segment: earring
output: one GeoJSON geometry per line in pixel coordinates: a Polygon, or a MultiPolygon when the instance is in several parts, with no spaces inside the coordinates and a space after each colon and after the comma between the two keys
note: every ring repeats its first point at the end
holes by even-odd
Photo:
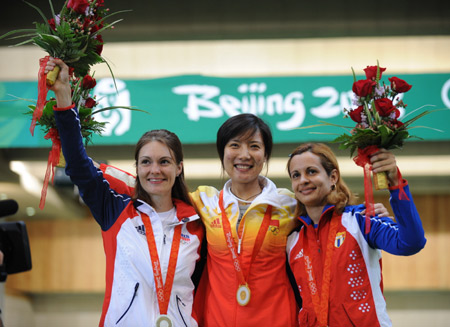
{"type": "Polygon", "coordinates": [[[331,190],[334,191],[336,188],[336,184],[334,184],[331,186],[331,190]]]}

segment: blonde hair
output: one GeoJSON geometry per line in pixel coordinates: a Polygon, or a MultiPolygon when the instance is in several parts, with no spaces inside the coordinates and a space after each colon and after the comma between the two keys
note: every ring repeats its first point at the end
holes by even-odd
{"type": "MultiPolygon", "coordinates": [[[[287,164],[287,169],[290,177],[290,164],[293,157],[306,152],[310,152],[316,155],[320,158],[320,161],[328,176],[330,176],[333,170],[337,170],[337,180],[334,188],[329,194],[327,198],[327,203],[335,205],[337,211],[342,212],[347,205],[355,204],[356,198],[341,177],[341,176],[337,159],[332,150],[326,145],[322,143],[307,143],[299,146],[290,154],[287,164]]],[[[307,214],[305,206],[299,201],[297,201],[297,206],[295,214],[297,216],[303,216],[307,214]]]]}

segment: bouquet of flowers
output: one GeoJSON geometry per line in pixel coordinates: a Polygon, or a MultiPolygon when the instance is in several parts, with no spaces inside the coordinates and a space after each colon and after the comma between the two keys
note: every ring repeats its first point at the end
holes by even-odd
{"type": "MultiPolygon", "coordinates": [[[[24,29],[11,31],[0,37],[4,38],[8,37],[12,39],[27,38],[14,46],[24,45],[31,43],[37,45],[51,56],[62,60],[70,67],[71,71],[76,77],[81,78],[88,74],[91,66],[98,63],[105,63],[109,66],[105,59],[101,57],[103,46],[103,40],[100,33],[106,29],[113,28],[114,24],[121,21],[121,19],[106,24],[106,19],[118,13],[109,13],[109,9],[104,7],[104,0],[66,0],[59,13],[55,13],[51,0],[49,0],[52,16],[49,20],[39,8],[27,2],[27,4],[36,9],[43,19],[43,23],[35,23],[35,29],[24,29]]],[[[38,86],[38,97],[37,106],[34,112],[30,130],[33,135],[36,122],[41,118],[47,93],[47,85],[53,85],[59,72],[58,66],[44,78],[43,70],[49,57],[48,56],[40,60],[40,66],[38,86]]]]}
{"type": "MultiPolygon", "coordinates": [[[[44,74],[44,69],[50,56],[61,59],[69,66],[70,82],[72,90],[72,99],[79,111],[81,126],[81,131],[86,143],[90,141],[93,133],[101,134],[105,123],[96,121],[92,116],[97,112],[118,108],[119,107],[109,107],[94,111],[97,101],[90,95],[90,91],[96,86],[96,81],[90,73],[91,66],[98,63],[106,63],[114,79],[114,75],[107,62],[101,55],[103,47],[101,32],[114,26],[120,19],[110,23],[105,22],[109,17],[124,11],[109,13],[109,9],[104,7],[104,0],[65,0],[59,13],[55,13],[51,0],[49,1],[52,17],[48,19],[39,8],[27,2],[27,4],[36,9],[45,22],[41,23],[35,22],[35,29],[24,29],[11,31],[0,37],[13,39],[24,38],[27,39],[14,45],[36,44],[50,55],[40,60],[38,87],[38,97],[36,105],[30,105],[28,114],[33,115],[30,130],[33,136],[36,124],[41,126],[46,134],[44,138],[52,140],[52,149],[50,153],[41,197],[40,208],[44,207],[47,188],[51,173],[53,183],[54,169],[62,157],[61,152],[61,147],[53,113],[53,107],[57,102],[53,99],[47,100],[48,87],[54,84],[60,71],[58,66],[49,74],[44,74]]],[[[139,110],[127,107],[126,109],[139,110]]]]}
{"type": "MultiPolygon", "coordinates": [[[[378,66],[367,66],[364,70],[367,79],[357,80],[353,70],[354,81],[352,89],[355,95],[353,103],[357,107],[353,109],[344,109],[345,117],[349,117],[356,123],[355,127],[350,129],[350,134],[346,133],[336,138],[333,142],[340,143],[340,149],[350,148],[352,157],[356,149],[358,154],[354,159],[355,163],[364,168],[365,198],[367,210],[365,215],[369,217],[374,214],[372,187],[370,176],[371,168],[369,158],[371,154],[377,152],[379,148],[392,149],[401,148],[407,139],[419,137],[409,134],[410,125],[418,119],[432,111],[427,110],[408,120],[401,122],[399,118],[401,113],[407,106],[402,99],[402,94],[409,91],[412,86],[405,81],[397,77],[388,78],[390,83],[386,84],[381,81],[382,75],[387,69],[378,66]]],[[[375,189],[384,189],[388,188],[386,173],[378,173],[373,176],[375,189]]],[[[401,187],[400,192],[400,198],[407,199],[406,195],[401,187]]],[[[370,220],[366,225],[366,233],[370,227],[370,220]]],[[[401,181],[401,175],[399,171],[399,178],[401,181]]]]}
{"type": "MultiPolygon", "coordinates": [[[[392,77],[388,79],[391,84],[387,85],[381,81],[382,75],[386,68],[378,66],[368,66],[364,70],[367,79],[357,80],[354,72],[354,81],[352,89],[355,95],[353,103],[358,107],[354,109],[344,109],[345,116],[350,118],[357,124],[348,134],[344,134],[332,141],[340,144],[341,149],[351,148],[351,157],[357,149],[358,151],[358,156],[365,154],[369,155],[375,152],[377,148],[393,149],[402,147],[405,140],[411,138],[418,138],[409,134],[408,129],[412,123],[421,117],[429,113],[429,111],[425,111],[414,117],[404,122],[399,121],[400,111],[408,106],[400,99],[399,95],[408,91],[413,87],[405,81],[397,77],[392,77]]],[[[376,189],[382,189],[387,188],[387,182],[385,174],[381,173],[374,176],[374,182],[376,189]]]]}

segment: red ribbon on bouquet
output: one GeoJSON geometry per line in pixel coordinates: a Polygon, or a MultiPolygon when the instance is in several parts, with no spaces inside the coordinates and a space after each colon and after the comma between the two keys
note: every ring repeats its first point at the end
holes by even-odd
{"type": "Polygon", "coordinates": [[[43,185],[39,207],[41,210],[44,208],[47,191],[50,178],[50,174],[52,177],[52,185],[54,181],[54,173],[55,167],[58,163],[60,158],[61,144],[58,132],[56,128],[51,128],[44,138],[47,139],[51,139],[52,143],[52,148],[49,154],[47,167],[43,185]]]}
{"type": "MultiPolygon", "coordinates": [[[[372,145],[366,147],[363,149],[358,148],[358,155],[355,157],[353,159],[357,165],[364,168],[364,182],[366,210],[366,219],[365,234],[368,234],[370,231],[370,217],[375,215],[374,202],[373,195],[372,182],[370,173],[371,169],[370,156],[380,150],[376,145],[372,145]]],[[[403,188],[403,179],[401,174],[398,168],[397,168],[399,195],[400,200],[409,200],[403,188]]]]}
{"type": "Polygon", "coordinates": [[[365,234],[368,234],[370,231],[370,217],[375,216],[374,202],[373,195],[372,182],[370,173],[371,169],[370,156],[375,153],[379,150],[377,146],[373,145],[362,149],[358,148],[358,155],[355,157],[353,159],[357,165],[363,167],[364,171],[364,183],[366,212],[365,217],[366,224],[365,225],[365,234]]]}
{"type": "Polygon", "coordinates": [[[46,56],[38,61],[40,66],[38,74],[38,98],[35,110],[34,110],[31,124],[30,129],[31,135],[34,136],[34,131],[37,121],[41,118],[45,104],[48,91],[48,87],[46,81],[45,67],[50,57],[46,56]]]}

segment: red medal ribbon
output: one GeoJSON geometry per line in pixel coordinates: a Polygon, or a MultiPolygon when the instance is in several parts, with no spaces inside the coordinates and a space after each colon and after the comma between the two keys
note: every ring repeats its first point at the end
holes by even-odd
{"type": "Polygon", "coordinates": [[[39,60],[40,66],[38,74],[38,98],[37,102],[36,107],[33,113],[32,120],[30,128],[31,135],[34,136],[34,131],[36,124],[36,122],[40,120],[46,100],[48,89],[46,82],[46,78],[45,69],[47,63],[50,57],[47,56],[39,60]]]}
{"type": "Polygon", "coordinates": [[[54,171],[55,167],[58,163],[60,156],[61,149],[61,145],[58,132],[56,128],[51,128],[44,138],[47,139],[51,139],[52,143],[52,148],[49,154],[47,167],[42,189],[41,193],[41,197],[39,207],[41,210],[44,208],[50,176],[52,176],[52,185],[54,180],[54,171]]]}
{"type": "MultiPolygon", "coordinates": [[[[340,214],[334,212],[331,218],[329,230],[324,264],[322,277],[321,292],[319,297],[319,289],[318,289],[311,256],[309,249],[309,240],[307,236],[307,229],[304,227],[304,247],[303,245],[305,269],[308,278],[308,285],[311,295],[314,308],[318,322],[318,326],[322,327],[324,326],[328,326],[328,311],[331,274],[331,265],[334,248],[334,243],[339,222],[340,214]]],[[[318,254],[319,250],[316,239],[315,238],[311,242],[314,252],[318,254]]]]}
{"type": "Polygon", "coordinates": [[[358,148],[358,155],[353,159],[357,165],[364,168],[364,182],[366,214],[365,215],[365,234],[368,234],[370,231],[370,217],[375,216],[373,193],[372,182],[370,174],[371,166],[369,156],[379,151],[378,147],[374,145],[366,147],[363,149],[358,148]]]}
{"type": "MultiPolygon", "coordinates": [[[[230,223],[226,214],[223,204],[223,189],[219,196],[219,206],[221,210],[222,217],[222,221],[223,229],[226,241],[233,260],[234,265],[240,285],[245,285],[248,283],[246,281],[250,272],[250,268],[256,257],[263,243],[264,239],[269,227],[272,214],[272,207],[270,204],[267,208],[261,225],[256,238],[252,253],[252,258],[249,267],[247,276],[244,276],[241,266],[242,266],[239,257],[236,252],[236,245],[234,239],[232,235],[230,223]]],[[[240,225],[243,225],[244,221],[241,221],[240,225]]]]}
{"type": "Polygon", "coordinates": [[[181,225],[177,225],[174,230],[174,234],[171,249],[166,280],[164,284],[161,269],[160,262],[157,250],[156,243],[150,219],[148,215],[144,213],[141,213],[143,222],[145,227],[146,236],[150,254],[154,279],[159,307],[160,314],[165,315],[167,314],[171,292],[173,284],[180,244],[181,234],[181,225]]]}

